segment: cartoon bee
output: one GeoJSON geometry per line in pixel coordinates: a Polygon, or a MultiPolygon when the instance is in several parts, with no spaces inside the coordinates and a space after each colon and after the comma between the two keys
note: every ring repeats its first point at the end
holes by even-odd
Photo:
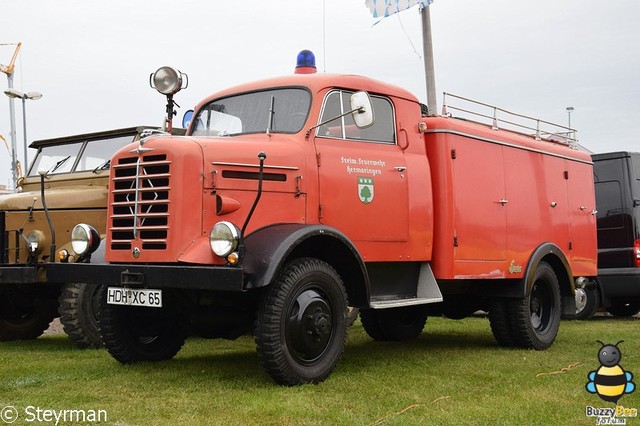
{"type": "Polygon", "coordinates": [[[586,390],[590,393],[595,393],[602,399],[606,401],[616,403],[623,395],[632,393],[635,389],[635,385],[632,381],[633,376],[632,373],[625,371],[619,363],[622,357],[621,351],[617,346],[624,341],[621,341],[615,344],[605,344],[600,341],[596,341],[602,345],[599,351],[598,356],[601,366],[596,370],[589,372],[588,377],[589,380],[586,385],[586,390]]]}

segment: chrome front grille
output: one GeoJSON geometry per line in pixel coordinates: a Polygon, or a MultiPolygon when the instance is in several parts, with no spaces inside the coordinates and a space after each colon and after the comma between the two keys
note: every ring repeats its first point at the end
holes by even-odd
{"type": "Polygon", "coordinates": [[[112,250],[131,250],[133,240],[139,241],[142,249],[153,250],[166,250],[169,227],[169,198],[171,175],[171,164],[166,155],[144,155],[135,157],[120,158],[114,168],[113,190],[109,232],[111,237],[110,245],[112,250]]]}

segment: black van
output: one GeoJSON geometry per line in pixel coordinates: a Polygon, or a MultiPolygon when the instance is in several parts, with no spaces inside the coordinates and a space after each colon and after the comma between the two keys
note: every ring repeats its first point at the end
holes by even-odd
{"type": "Polygon", "coordinates": [[[640,311],[640,153],[626,152],[614,152],[593,155],[595,189],[597,214],[598,260],[598,274],[597,285],[578,290],[576,298],[577,306],[577,317],[583,319],[593,316],[602,304],[613,316],[632,316],[640,311]]]}

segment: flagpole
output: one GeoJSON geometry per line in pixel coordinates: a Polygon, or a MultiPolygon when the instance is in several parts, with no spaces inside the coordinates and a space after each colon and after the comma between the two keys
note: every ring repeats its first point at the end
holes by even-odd
{"type": "Polygon", "coordinates": [[[423,35],[423,53],[427,95],[427,104],[429,116],[434,116],[438,115],[437,110],[435,79],[435,69],[433,57],[432,37],[431,30],[430,8],[428,4],[427,6],[421,8],[421,15],[423,35]]]}

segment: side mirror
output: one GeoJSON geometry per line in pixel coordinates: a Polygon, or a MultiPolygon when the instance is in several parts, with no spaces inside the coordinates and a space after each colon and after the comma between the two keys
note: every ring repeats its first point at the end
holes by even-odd
{"type": "Polygon", "coordinates": [[[371,126],[374,122],[374,112],[372,107],[371,100],[368,93],[363,91],[359,91],[351,95],[350,100],[350,105],[352,112],[352,116],[355,123],[358,128],[365,128],[371,126]]]}
{"type": "Polygon", "coordinates": [[[186,111],[184,115],[183,116],[182,123],[182,127],[186,129],[188,129],[188,128],[193,117],[194,112],[195,111],[191,109],[187,111],[186,111]]]}

